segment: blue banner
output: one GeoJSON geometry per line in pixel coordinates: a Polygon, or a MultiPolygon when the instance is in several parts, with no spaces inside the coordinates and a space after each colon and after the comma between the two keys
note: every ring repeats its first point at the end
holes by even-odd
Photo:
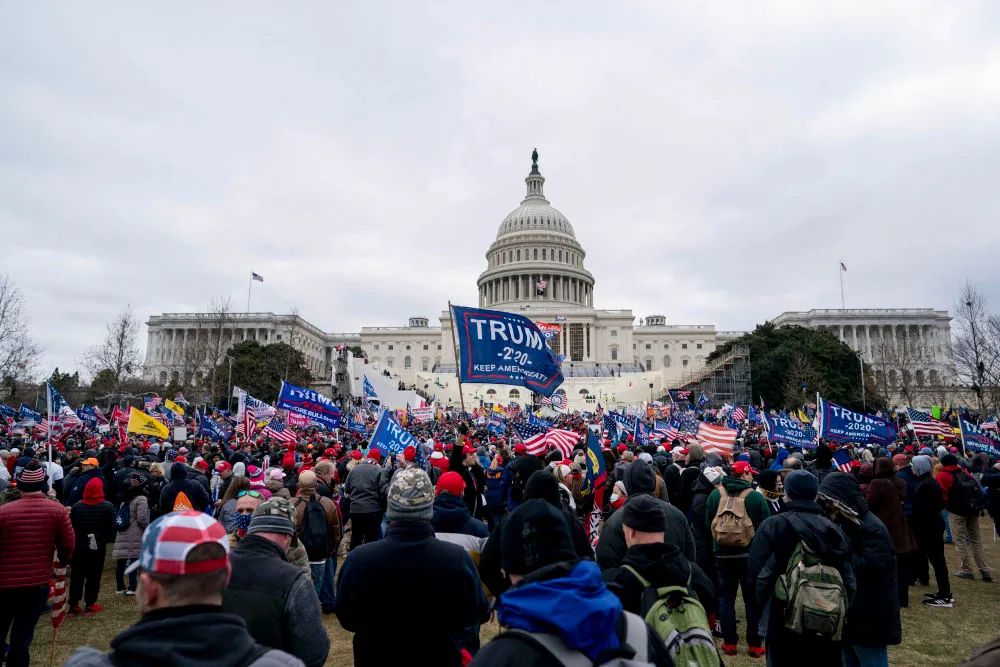
{"type": "Polygon", "coordinates": [[[375,388],[366,375],[363,378],[363,390],[364,396],[366,400],[378,400],[378,397],[375,388]]]}
{"type": "Polygon", "coordinates": [[[42,421],[42,417],[40,413],[28,407],[22,403],[19,407],[18,416],[19,421],[24,422],[30,422],[34,424],[40,424],[42,421]]]}
{"type": "Polygon", "coordinates": [[[364,435],[368,433],[364,422],[356,419],[354,416],[349,414],[346,423],[346,429],[364,435]]]}
{"type": "Polygon", "coordinates": [[[851,442],[861,444],[879,444],[886,445],[895,441],[897,435],[895,427],[889,422],[874,416],[849,410],[820,398],[818,402],[818,410],[820,422],[819,436],[825,439],[838,442],[851,442]]]}
{"type": "Polygon", "coordinates": [[[814,429],[808,428],[793,420],[780,417],[773,417],[764,415],[764,423],[768,439],[772,443],[782,444],[789,446],[812,449],[817,446],[814,439],[816,433],[814,429]]]}
{"type": "Polygon", "coordinates": [[[226,434],[222,427],[215,421],[208,416],[205,415],[201,417],[199,427],[199,434],[217,440],[224,439],[226,434]]]}
{"type": "Polygon", "coordinates": [[[636,443],[640,446],[646,446],[658,443],[658,440],[654,441],[651,430],[637,420],[633,436],[636,443]]]}
{"type": "Polygon", "coordinates": [[[370,447],[380,450],[386,456],[402,453],[407,446],[419,447],[420,443],[393,418],[390,410],[384,410],[370,439],[370,447]]]}
{"type": "Polygon", "coordinates": [[[491,413],[487,426],[489,432],[501,436],[505,433],[506,427],[505,420],[497,413],[491,413]]]}
{"type": "Polygon", "coordinates": [[[86,424],[87,427],[91,429],[96,429],[97,425],[97,418],[92,407],[89,407],[84,405],[76,410],[76,414],[79,419],[86,424]]]}
{"type": "Polygon", "coordinates": [[[305,416],[330,430],[339,428],[342,420],[341,410],[330,399],[315,391],[282,382],[281,388],[277,402],[277,408],[305,416]]]}
{"type": "Polygon", "coordinates": [[[1000,437],[982,429],[963,418],[959,416],[959,423],[964,444],[966,449],[975,452],[985,452],[992,458],[1000,457],[1000,437]]]}
{"type": "Polygon", "coordinates": [[[636,427],[637,419],[634,417],[629,417],[613,411],[611,414],[619,427],[630,433],[634,431],[636,427]]]}
{"type": "Polygon", "coordinates": [[[557,357],[545,341],[544,335],[536,324],[528,318],[500,311],[454,306],[453,311],[459,349],[459,363],[460,381],[467,383],[490,383],[523,386],[547,397],[551,396],[564,380],[557,357]]]}

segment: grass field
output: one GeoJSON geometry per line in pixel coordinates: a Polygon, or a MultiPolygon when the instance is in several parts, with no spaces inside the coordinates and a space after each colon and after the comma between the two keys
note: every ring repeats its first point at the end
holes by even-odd
{"type": "MultiPolygon", "coordinates": [[[[902,613],[903,645],[890,648],[890,663],[895,666],[912,667],[955,665],[967,656],[973,647],[991,640],[1000,634],[1000,626],[996,621],[997,602],[1000,598],[1000,583],[992,584],[957,579],[953,577],[951,581],[956,604],[954,609],[931,609],[920,604],[920,598],[929,588],[911,588],[911,606],[902,613]]],[[[134,599],[116,595],[112,571],[107,569],[100,600],[106,610],[94,616],[68,618],[58,633],[55,650],[55,665],[61,665],[75,647],[84,644],[107,650],[110,639],[137,619],[134,599]]],[[[323,618],[331,639],[331,651],[326,665],[344,667],[352,665],[351,635],[340,627],[334,615],[328,615],[323,618]]],[[[52,634],[51,624],[47,615],[40,620],[32,650],[32,665],[48,666],[52,634]]],[[[746,645],[741,643],[741,656],[726,659],[726,666],[763,665],[764,660],[754,660],[745,655],[746,645]]],[[[1000,544],[989,542],[987,546],[987,559],[995,568],[1000,566],[1000,544]]],[[[958,570],[954,546],[945,546],[951,572],[958,570]]],[[[494,623],[482,627],[484,643],[499,630],[494,623]]]]}

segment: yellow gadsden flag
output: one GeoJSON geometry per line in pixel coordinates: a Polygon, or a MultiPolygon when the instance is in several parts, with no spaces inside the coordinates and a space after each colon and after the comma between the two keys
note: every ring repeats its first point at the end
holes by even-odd
{"type": "Polygon", "coordinates": [[[184,416],[185,414],[184,408],[169,399],[164,399],[163,404],[166,408],[175,414],[180,416],[184,416]]]}
{"type": "Polygon", "coordinates": [[[127,427],[127,432],[158,437],[165,439],[169,438],[170,434],[168,427],[152,417],[134,408],[130,409],[127,427]]]}

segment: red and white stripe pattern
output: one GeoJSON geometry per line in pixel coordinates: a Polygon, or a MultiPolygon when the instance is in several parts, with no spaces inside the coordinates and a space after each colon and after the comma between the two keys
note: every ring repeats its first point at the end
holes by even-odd
{"type": "Polygon", "coordinates": [[[172,512],[151,523],[143,535],[140,564],[143,570],[170,575],[196,574],[216,571],[224,567],[228,559],[229,541],[224,526],[209,515],[202,512],[191,510],[182,512],[172,512]],[[186,563],[189,552],[198,545],[212,542],[219,543],[225,550],[227,555],[220,559],[195,563],[186,563]]]}
{"type": "Polygon", "coordinates": [[[58,558],[54,556],[53,561],[53,581],[50,589],[51,619],[54,628],[59,628],[65,618],[68,608],[67,592],[66,587],[67,566],[60,564],[58,558]]]}
{"type": "Polygon", "coordinates": [[[296,442],[297,438],[294,432],[283,423],[280,419],[272,418],[264,428],[261,433],[265,436],[282,443],[296,442]]]}
{"type": "Polygon", "coordinates": [[[574,447],[579,441],[580,437],[578,433],[561,429],[549,429],[548,431],[534,435],[523,441],[529,454],[537,456],[546,454],[552,448],[557,449],[566,459],[570,456],[574,447]]]}
{"type": "Polygon", "coordinates": [[[935,419],[927,413],[908,408],[907,413],[911,423],[915,435],[919,437],[940,435],[947,436],[954,436],[954,431],[950,425],[942,421],[935,419]]]}
{"type": "Polygon", "coordinates": [[[998,420],[996,415],[994,415],[981,422],[980,428],[985,431],[998,431],[998,420]]]}
{"type": "Polygon", "coordinates": [[[731,415],[733,421],[738,423],[744,421],[747,417],[746,413],[741,407],[737,406],[733,408],[731,415]]]}
{"type": "Polygon", "coordinates": [[[711,452],[715,452],[728,457],[732,457],[733,455],[737,434],[737,430],[704,422],[700,422],[698,428],[697,439],[704,449],[706,453],[711,452]]]}

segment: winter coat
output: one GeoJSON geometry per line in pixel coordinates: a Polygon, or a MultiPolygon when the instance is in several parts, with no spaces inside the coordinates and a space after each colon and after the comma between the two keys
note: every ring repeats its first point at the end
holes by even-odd
{"type": "Polygon", "coordinates": [[[160,509],[159,501],[161,497],[163,489],[167,483],[164,477],[157,475],[150,475],[149,479],[145,486],[149,500],[150,514],[150,520],[151,522],[160,516],[166,513],[160,509]]]}
{"type": "Polygon", "coordinates": [[[53,551],[57,551],[59,560],[68,564],[74,551],[76,539],[68,514],[62,505],[41,495],[27,495],[0,507],[0,589],[40,586],[48,586],[52,577],[53,551]]]}
{"type": "Polygon", "coordinates": [[[486,468],[484,472],[485,478],[485,486],[486,508],[492,512],[501,512],[504,508],[504,500],[501,488],[501,483],[506,469],[502,466],[498,466],[496,469],[486,468]]]}
{"type": "Polygon", "coordinates": [[[196,481],[188,479],[188,468],[181,464],[174,464],[171,468],[171,481],[163,486],[160,496],[159,507],[162,513],[168,513],[172,511],[178,494],[184,492],[196,510],[204,510],[210,505],[209,493],[203,486],[196,481]]]}
{"type": "Polygon", "coordinates": [[[692,487],[691,503],[686,517],[690,526],[695,546],[696,563],[708,572],[714,572],[714,565],[713,542],[711,531],[704,521],[708,497],[716,488],[704,475],[700,475],[692,487]]]}
{"type": "Polygon", "coordinates": [[[84,489],[86,485],[91,479],[96,478],[100,479],[103,485],[105,498],[108,496],[108,485],[100,469],[96,468],[77,474],[68,489],[64,504],[69,507],[82,499],[84,489]]]}
{"type": "Polygon", "coordinates": [[[1000,519],[1000,471],[992,466],[983,471],[981,482],[982,486],[987,492],[987,510],[990,515],[995,521],[1000,519]]]}
{"type": "Polygon", "coordinates": [[[684,467],[679,463],[671,463],[663,469],[663,478],[667,488],[668,496],[670,503],[676,506],[680,502],[679,500],[681,485],[681,473],[684,467]]]}
{"type": "Polygon", "coordinates": [[[896,476],[903,481],[906,487],[906,492],[904,500],[904,513],[908,519],[912,515],[913,509],[913,501],[917,486],[919,482],[917,477],[914,473],[911,465],[908,464],[896,472],[896,476]]]}
{"type": "Polygon", "coordinates": [[[851,553],[850,560],[857,587],[857,592],[849,608],[844,633],[844,643],[878,647],[899,644],[901,640],[901,626],[897,582],[897,569],[891,536],[885,526],[869,508],[854,476],[839,472],[827,476],[820,488],[820,492],[839,500],[858,513],[857,522],[842,516],[837,523],[849,540],[851,553]]]}
{"type": "MultiPolygon", "coordinates": [[[[583,653],[592,661],[602,652],[613,651],[626,642],[626,614],[617,598],[604,586],[599,569],[593,562],[584,560],[554,564],[532,572],[502,596],[498,604],[498,619],[502,627],[529,633],[542,633],[555,635],[570,649],[583,653]]],[[[502,632],[475,655],[471,665],[495,667],[547,667],[556,663],[548,651],[510,632],[502,632]]],[[[664,642],[646,625],[647,657],[652,665],[673,665],[664,642]]]]}
{"type": "MultiPolygon", "coordinates": [[[[744,503],[747,514],[751,520],[756,531],[762,522],[770,516],[770,506],[766,499],[763,495],[752,490],[752,486],[748,481],[726,475],[722,481],[722,485],[728,495],[733,496],[749,491],[745,496],[744,503]]],[[[711,533],[711,526],[720,505],[721,493],[719,488],[715,488],[708,497],[702,520],[711,533]]],[[[720,546],[713,538],[712,547],[715,558],[747,557],[750,547],[728,547],[720,546]]]]}
{"type": "Polygon", "coordinates": [[[150,510],[148,498],[142,492],[124,500],[128,503],[130,522],[126,529],[117,533],[112,552],[112,558],[116,560],[121,559],[138,559],[140,555],[142,535],[145,529],[150,523],[150,510]]]}
{"type": "Polygon", "coordinates": [[[489,615],[489,607],[481,587],[478,572],[463,548],[436,539],[429,523],[413,521],[391,522],[384,539],[363,545],[351,551],[341,567],[336,594],[336,613],[342,627],[353,634],[354,665],[358,667],[404,664],[424,664],[445,667],[461,665],[458,642],[469,628],[485,621],[489,615]],[[393,625],[391,639],[386,636],[386,603],[392,600],[410,600],[419,605],[421,618],[433,619],[433,623],[412,622],[393,625]]]}
{"type": "Polygon", "coordinates": [[[842,644],[838,642],[824,642],[792,633],[784,629],[784,604],[773,597],[776,579],[784,574],[789,560],[800,539],[805,539],[816,552],[823,555],[824,563],[836,568],[841,573],[850,600],[854,597],[856,585],[850,560],[850,543],[842,530],[826,518],[815,501],[796,500],[788,503],[785,512],[770,517],[761,524],[751,545],[748,567],[750,579],[756,581],[755,597],[762,610],[762,627],[766,624],[765,636],[768,642],[769,660],[777,667],[785,665],[801,665],[802,655],[811,655],[810,665],[842,665],[842,644]]]}
{"type": "Polygon", "coordinates": [[[350,498],[350,514],[363,514],[374,513],[382,511],[382,505],[379,487],[381,469],[376,463],[360,463],[348,474],[345,484],[345,494],[350,498]]]}
{"type": "Polygon", "coordinates": [[[303,667],[303,661],[279,650],[268,649],[256,643],[250,635],[243,620],[236,615],[224,613],[220,607],[211,605],[194,605],[183,607],[172,607],[155,610],[144,615],[139,621],[116,636],[110,644],[114,657],[91,647],[80,647],[67,660],[63,667],[164,667],[178,665],[189,667],[303,667]]]}
{"type": "MultiPolygon", "coordinates": [[[[884,472],[879,476],[875,477],[869,485],[865,498],[868,508],[878,517],[888,530],[891,537],[895,554],[904,554],[912,552],[916,547],[915,542],[904,512],[903,504],[907,491],[906,482],[901,478],[890,473],[887,476],[884,472]]],[[[878,468],[881,459],[875,464],[878,468]]]]}
{"type": "Polygon", "coordinates": [[[526,483],[533,473],[544,468],[544,464],[537,457],[525,454],[516,457],[506,465],[501,484],[501,492],[505,500],[507,511],[513,511],[523,500],[523,494],[526,483]]]}
{"type": "Polygon", "coordinates": [[[918,477],[918,483],[913,503],[912,528],[914,534],[921,543],[926,542],[932,543],[936,540],[943,540],[944,522],[941,512],[945,507],[942,489],[930,472],[918,477]]]}
{"type": "Polygon", "coordinates": [[[303,521],[308,504],[314,499],[318,499],[326,514],[328,532],[329,552],[330,556],[336,557],[342,534],[342,522],[339,510],[335,503],[330,499],[317,494],[303,495],[300,490],[300,495],[295,496],[291,501],[296,513],[296,533],[301,536],[303,521]]]}
{"type": "Polygon", "coordinates": [[[432,525],[436,538],[460,546],[470,555],[474,563],[478,566],[482,549],[489,535],[489,530],[483,522],[472,517],[463,499],[448,493],[441,493],[434,499],[432,525]]]}
{"type": "Polygon", "coordinates": [[[957,465],[951,465],[949,466],[944,466],[940,472],[936,476],[936,480],[942,489],[944,501],[947,507],[948,499],[948,493],[950,488],[954,483],[954,475],[959,474],[972,475],[957,465]]]}
{"type": "Polygon", "coordinates": [[[692,500],[694,484],[701,475],[701,469],[699,464],[695,463],[686,467],[680,473],[680,487],[675,505],[683,514],[689,511],[692,500]]]}
{"type": "MultiPolygon", "coordinates": [[[[617,511],[606,520],[600,535],[596,553],[597,561],[603,570],[621,565],[627,550],[624,535],[623,512],[617,511]]],[[[663,508],[665,516],[665,527],[664,542],[679,545],[687,559],[694,561],[696,557],[695,543],[688,521],[679,509],[668,503],[659,501],[663,508]]],[[[655,486],[655,474],[651,466],[640,461],[636,461],[629,465],[624,474],[624,480],[630,498],[651,493],[655,486]]]]}
{"type": "Polygon", "coordinates": [[[312,580],[306,571],[288,562],[282,547],[259,535],[252,534],[245,537],[230,555],[232,573],[223,595],[223,611],[237,615],[245,621],[250,634],[259,644],[284,651],[299,658],[309,667],[320,667],[325,663],[329,650],[329,639],[321,621],[321,611],[312,580]]]}
{"type": "Polygon", "coordinates": [[[105,500],[96,504],[89,505],[79,502],[73,505],[70,511],[70,519],[74,530],[76,543],[73,556],[81,558],[88,554],[99,552],[104,553],[108,544],[114,540],[114,527],[115,507],[109,502],[105,500]],[[94,535],[96,549],[91,549],[90,535],[94,535]]]}
{"type": "Polygon", "coordinates": [[[641,615],[641,601],[645,586],[626,566],[633,568],[655,588],[670,586],[684,586],[690,589],[709,613],[717,609],[717,601],[714,584],[700,567],[685,558],[678,547],[672,544],[657,543],[634,545],[628,549],[621,567],[605,570],[602,576],[609,589],[618,597],[626,611],[641,615]]]}

